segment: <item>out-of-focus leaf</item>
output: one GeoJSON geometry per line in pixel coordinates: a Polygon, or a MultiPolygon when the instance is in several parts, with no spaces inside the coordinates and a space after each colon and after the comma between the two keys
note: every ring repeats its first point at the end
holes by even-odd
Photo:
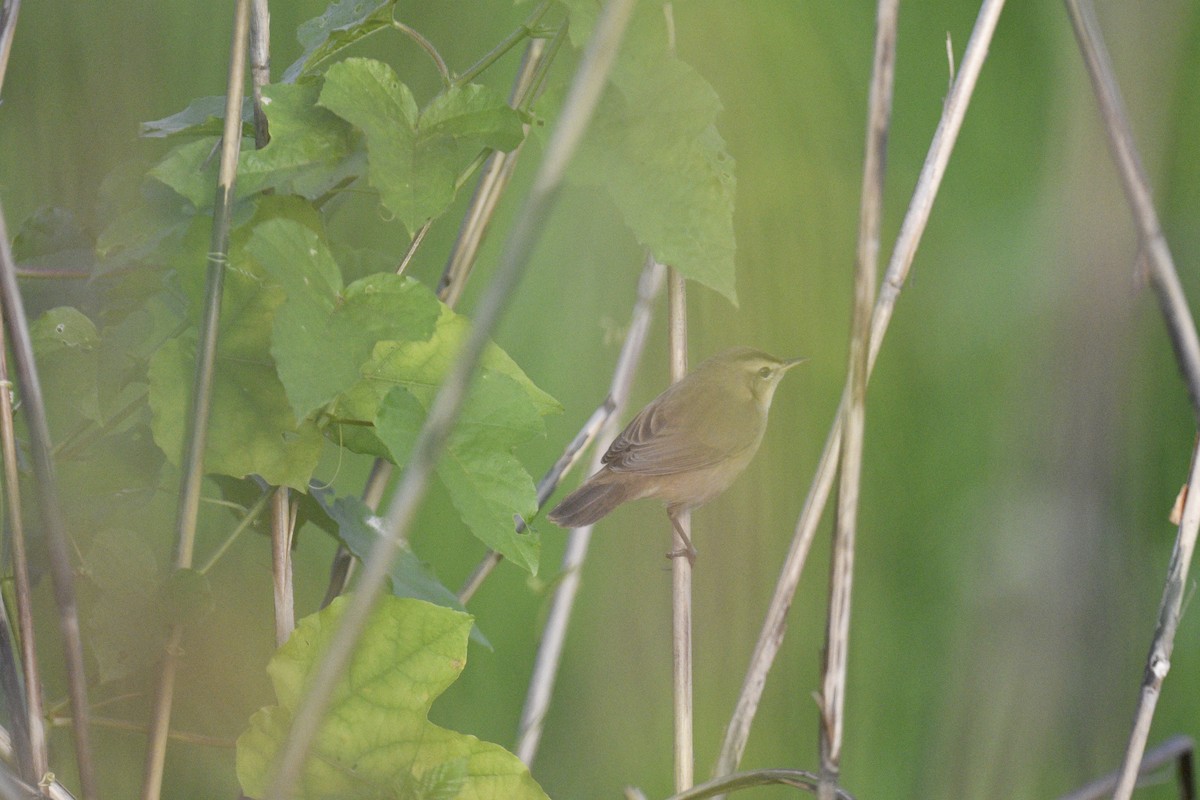
{"type": "Polygon", "coordinates": [[[372,59],[352,58],[329,67],[319,103],[363,131],[367,141],[369,178],[385,207],[399,218],[411,234],[427,220],[440,214],[451,204],[457,189],[456,180],[483,148],[510,149],[520,143],[523,134],[520,117],[499,94],[479,85],[446,88],[421,112],[411,90],[401,82],[390,66],[372,59]]]}
{"type": "MultiPolygon", "coordinates": [[[[205,463],[206,471],[239,477],[257,473],[273,485],[284,485],[303,490],[316,467],[322,444],[322,436],[312,421],[297,422],[270,360],[256,363],[221,358],[213,390],[211,419],[205,463]]],[[[166,342],[151,361],[149,376],[155,440],[174,464],[180,464],[195,366],[195,340],[176,338],[166,342]]]]}
{"type": "Polygon", "coordinates": [[[97,379],[98,349],[100,341],[95,325],[86,315],[72,307],[65,306],[48,310],[31,324],[30,331],[41,379],[47,386],[70,387],[67,391],[43,392],[43,398],[50,423],[56,434],[64,433],[81,420],[99,421],[101,417],[97,379]]]}
{"type": "MultiPolygon", "coordinates": [[[[373,612],[357,648],[340,681],[298,782],[297,797],[303,800],[336,797],[348,800],[389,797],[431,800],[445,798],[504,798],[508,800],[548,800],[525,766],[516,757],[498,745],[436,726],[427,720],[432,702],[452,684],[465,665],[471,618],[465,614],[409,598],[385,597],[373,612]]],[[[244,792],[254,799],[264,795],[278,751],[286,738],[312,671],[327,648],[346,604],[340,597],[325,610],[305,618],[267,666],[279,704],[258,710],[237,742],[237,773],[244,792]]]]}
{"type": "Polygon", "coordinates": [[[160,612],[161,569],[150,547],[134,532],[122,529],[102,530],[94,536],[83,556],[81,567],[96,595],[82,605],[85,640],[98,665],[101,682],[120,680],[147,668],[157,662],[166,636],[166,619],[160,612]]]}
{"type": "MultiPolygon", "coordinates": [[[[662,13],[648,3],[640,7],[613,70],[608,88],[568,173],[573,181],[605,187],[638,241],[650,249],[658,260],[679,269],[685,276],[714,289],[736,304],[733,215],[735,187],[734,162],[714,124],[722,104],[710,84],[689,66],[668,51],[662,13]]],[[[576,35],[576,18],[571,16],[572,35],[576,35]]],[[[572,4],[573,15],[580,4],[572,4]]]]}

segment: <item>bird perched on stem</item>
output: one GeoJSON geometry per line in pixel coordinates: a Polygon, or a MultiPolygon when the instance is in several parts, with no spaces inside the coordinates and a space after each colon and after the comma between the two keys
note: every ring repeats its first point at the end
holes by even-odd
{"type": "Polygon", "coordinates": [[[550,512],[548,519],[563,527],[582,527],[596,522],[624,502],[648,497],[663,500],[674,528],[688,547],[686,551],[668,554],[694,559],[696,553],[678,520],[678,514],[704,504],[725,490],[750,462],[762,441],[774,393],[785,372],[807,359],[780,359],[750,347],[735,347],[707,359],[643,408],[609,447],[602,459],[603,466],[550,512]]]}

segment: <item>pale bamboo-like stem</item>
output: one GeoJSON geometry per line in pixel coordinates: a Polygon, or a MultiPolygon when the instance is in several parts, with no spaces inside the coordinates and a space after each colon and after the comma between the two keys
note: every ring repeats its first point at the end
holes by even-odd
{"type": "MultiPolygon", "coordinates": [[[[1190,736],[1174,736],[1153,749],[1146,751],[1139,769],[1139,777],[1159,770],[1172,763],[1176,763],[1181,798],[1195,798],[1194,768],[1193,759],[1196,744],[1190,736]]],[[[1094,781],[1066,795],[1059,796],[1058,800],[1100,800],[1111,796],[1122,773],[1118,770],[1094,781]]]]}
{"type": "MultiPolygon", "coordinates": [[[[586,526],[569,532],[560,572],[562,576],[554,593],[546,623],[540,641],[519,725],[515,753],[526,765],[531,765],[540,744],[545,717],[550,704],[583,567],[594,526],[586,526]]],[[[599,436],[601,441],[610,441],[618,435],[620,414],[627,402],[648,336],[654,301],[661,289],[666,269],[649,256],[638,284],[638,298],[632,314],[630,326],[615,366],[607,397],[556,464],[558,479],[578,459],[588,444],[599,436]],[[593,429],[592,422],[597,419],[602,423],[593,429]]],[[[604,450],[597,447],[591,460],[589,474],[600,469],[604,450]]]]}
{"type": "Polygon", "coordinates": [[[87,800],[98,797],[94,765],[87,722],[89,710],[85,667],[74,581],[65,522],[62,513],[41,386],[2,207],[0,207],[0,300],[3,306],[4,324],[12,347],[27,423],[43,537],[47,545],[59,625],[62,636],[70,702],[74,723],[72,728],[82,796],[87,800]]]}
{"type": "MultiPolygon", "coordinates": [[[[1111,150],[1137,227],[1142,252],[1147,258],[1151,280],[1195,414],[1200,418],[1200,340],[1153,202],[1153,194],[1138,151],[1112,64],[1090,2],[1083,0],[1066,0],[1067,7],[1108,135],[1111,150]]],[[[1188,574],[1200,523],[1200,467],[1195,450],[1188,480],[1189,489],[1167,575],[1135,715],[1114,800],[1126,800],[1133,792],[1161,687],[1168,672],[1188,574]]]]}
{"type": "Polygon", "coordinates": [[[281,647],[288,639],[295,627],[295,620],[292,557],[291,559],[293,528],[292,523],[293,517],[288,488],[280,486],[272,493],[272,556],[276,646],[281,647]]]}
{"type": "MultiPolygon", "coordinates": [[[[192,565],[195,535],[204,470],[203,466],[210,414],[222,293],[228,248],[238,160],[241,142],[241,113],[248,44],[250,0],[239,0],[236,5],[228,73],[224,125],[206,277],[206,301],[201,326],[191,398],[191,423],[181,464],[182,473],[177,513],[175,569],[189,569],[192,565]]],[[[143,800],[156,800],[160,797],[173,697],[173,690],[183,632],[181,624],[173,624],[163,653],[151,718],[141,796],[143,800]]]]}
{"type": "MultiPolygon", "coordinates": [[[[1003,0],[984,0],[915,188],[875,302],[867,367],[869,379],[894,310],[894,306],[909,272],[951,154],[1003,6],[1003,0]]],[[[844,394],[821,456],[758,639],[714,769],[716,776],[732,772],[740,762],[769,672],[786,632],[786,618],[834,478],[841,446],[842,424],[846,399],[844,394]]]]}
{"type": "Polygon", "coordinates": [[[36,779],[48,772],[48,751],[43,720],[42,685],[38,663],[32,609],[32,591],[30,583],[26,550],[13,415],[12,394],[13,385],[9,377],[3,332],[0,327],[0,449],[3,455],[5,501],[12,551],[15,602],[21,664],[24,681],[24,696],[26,721],[30,742],[30,770],[36,779]]]}
{"type": "MultiPolygon", "coordinates": [[[[684,511],[674,515],[671,530],[672,576],[672,638],[675,790],[680,792],[690,788],[694,782],[693,683],[692,652],[692,569],[691,554],[690,512],[684,511]]],[[[683,379],[687,373],[687,323],[685,278],[672,267],[668,272],[668,340],[672,383],[683,379]]]]}
{"type": "Polygon", "coordinates": [[[250,27],[250,43],[249,47],[255,141],[256,150],[264,148],[270,141],[268,122],[263,103],[263,87],[270,83],[270,17],[268,0],[252,0],[250,27]]]}
{"type": "Polygon", "coordinates": [[[875,299],[888,133],[891,115],[897,27],[898,0],[878,0],[874,59],[869,97],[855,279],[855,301],[847,368],[846,411],[844,415],[837,517],[832,549],[830,594],[820,700],[820,778],[817,796],[823,800],[834,800],[839,780],[844,723],[844,703],[849,645],[853,569],[865,423],[865,401],[871,316],[875,299]]]}
{"type": "Polygon", "coordinates": [[[304,770],[304,764],[335,689],[385,585],[388,573],[426,490],[431,473],[454,426],[479,359],[490,340],[490,335],[522,275],[554,203],[568,164],[593,115],[634,6],[633,0],[609,0],[601,11],[530,190],[504,247],[493,279],[475,311],[474,322],[469,335],[434,400],[382,526],[382,531],[366,560],[356,593],[350,598],[329,647],[317,663],[277,762],[276,772],[265,796],[270,800],[287,800],[304,770]]]}

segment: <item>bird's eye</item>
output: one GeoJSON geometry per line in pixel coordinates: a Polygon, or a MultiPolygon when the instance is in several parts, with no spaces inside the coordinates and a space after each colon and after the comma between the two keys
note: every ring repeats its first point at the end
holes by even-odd
{"type": "Polygon", "coordinates": [[[771,376],[772,372],[771,368],[764,366],[758,370],[758,374],[760,378],[765,379],[769,378],[771,376]]]}

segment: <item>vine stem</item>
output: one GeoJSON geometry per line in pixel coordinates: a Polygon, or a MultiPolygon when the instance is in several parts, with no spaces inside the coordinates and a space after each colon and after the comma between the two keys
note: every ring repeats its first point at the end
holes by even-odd
{"type": "MultiPolygon", "coordinates": [[[[538,649],[518,728],[515,753],[526,765],[532,765],[540,744],[545,717],[550,704],[584,563],[594,525],[570,530],[560,572],[562,577],[554,593],[538,649]]],[[[615,367],[606,400],[593,414],[541,483],[550,484],[547,498],[567,469],[593,440],[610,441],[618,434],[621,411],[626,405],[649,332],[654,300],[660,293],[666,269],[649,255],[638,285],[638,295],[628,331],[615,367]]],[[[591,459],[589,474],[600,469],[604,449],[597,448],[591,459]]],[[[460,599],[465,603],[468,598],[460,594],[460,599]]]]}
{"type": "MultiPolygon", "coordinates": [[[[1140,157],[1112,64],[1090,1],[1066,0],[1066,5],[1109,140],[1110,148],[1136,225],[1142,253],[1148,258],[1150,276],[1194,413],[1200,420],[1200,340],[1153,202],[1153,194],[1140,157]]],[[[1200,524],[1200,460],[1194,447],[1181,520],[1167,574],[1129,739],[1113,799],[1127,800],[1133,792],[1163,682],[1169,670],[1175,635],[1181,615],[1187,578],[1200,524]]]]}
{"type": "Polygon", "coordinates": [[[817,792],[820,800],[834,800],[839,779],[844,723],[844,704],[849,642],[853,569],[865,423],[865,402],[871,318],[875,297],[888,134],[892,105],[898,10],[898,0],[878,0],[875,47],[868,108],[855,279],[855,301],[847,370],[846,411],[844,416],[837,516],[832,551],[830,593],[820,703],[820,779],[817,792]]]}
{"type": "MultiPolygon", "coordinates": [[[[224,274],[227,258],[237,165],[241,142],[241,112],[247,56],[251,0],[238,0],[235,11],[228,75],[221,153],[206,274],[206,297],[192,388],[190,426],[181,464],[182,473],[177,512],[175,569],[191,569],[202,481],[204,473],[203,462],[209,422],[224,274]]],[[[156,800],[160,797],[173,697],[173,691],[183,633],[183,627],[177,623],[172,626],[163,654],[151,717],[141,796],[143,800],[156,800]]]]}
{"type": "Polygon", "coordinates": [[[596,26],[564,102],[562,114],[548,142],[543,159],[504,248],[493,279],[479,302],[469,335],[431,405],[377,539],[364,564],[357,591],[351,597],[329,647],[315,667],[279,757],[266,799],[285,800],[291,797],[333,693],[385,585],[387,575],[426,490],[431,473],[456,420],[473,373],[494,328],[521,276],[557,197],[567,165],[591,119],[634,6],[633,0],[609,0],[597,19],[596,26]]]}
{"type": "MultiPolygon", "coordinates": [[[[868,380],[876,360],[901,290],[908,275],[984,61],[1005,0],[984,0],[936,129],[883,278],[873,311],[867,367],[868,380]]],[[[749,665],[714,768],[714,775],[725,775],[735,770],[742,756],[769,672],[786,633],[788,612],[835,476],[841,445],[843,419],[847,400],[843,393],[814,476],[749,665]]]]}

